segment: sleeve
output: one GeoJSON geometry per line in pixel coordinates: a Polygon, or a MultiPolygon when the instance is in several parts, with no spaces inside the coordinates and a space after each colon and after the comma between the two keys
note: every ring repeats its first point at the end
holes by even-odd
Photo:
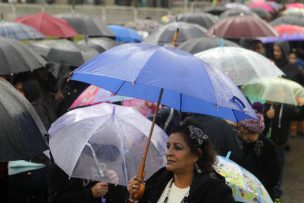
{"type": "Polygon", "coordinates": [[[79,179],[75,179],[73,178],[69,179],[67,175],[57,166],[53,163],[49,165],[49,199],[50,199],[52,203],[93,203],[97,200],[101,199],[99,198],[94,198],[89,187],[83,187],[82,185],[82,181],[79,179]]]}
{"type": "Polygon", "coordinates": [[[200,203],[206,202],[219,203],[236,203],[236,202],[233,197],[231,188],[224,183],[220,183],[222,184],[216,184],[211,187],[208,191],[209,191],[206,196],[206,200],[205,198],[203,202],[200,203]]]}

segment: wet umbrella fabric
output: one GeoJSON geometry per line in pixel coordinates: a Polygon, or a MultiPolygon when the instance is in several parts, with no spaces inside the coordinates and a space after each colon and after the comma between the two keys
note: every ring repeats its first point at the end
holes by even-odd
{"type": "Polygon", "coordinates": [[[184,42],[178,46],[178,49],[194,54],[200,52],[213,48],[222,46],[227,47],[239,47],[239,45],[231,41],[215,37],[202,37],[200,38],[196,38],[190,39],[184,42]]]}
{"type": "Polygon", "coordinates": [[[259,17],[265,20],[270,20],[271,16],[271,14],[263,9],[261,8],[252,8],[252,10],[251,8],[252,12],[256,13],[259,17]]]}
{"type": "Polygon", "coordinates": [[[0,125],[1,125],[0,132],[0,162],[4,161],[24,159],[29,159],[48,149],[48,147],[44,139],[44,135],[48,134],[41,120],[36,112],[29,102],[12,86],[6,81],[2,79],[0,79],[0,125]]]}
{"type": "Polygon", "coordinates": [[[136,30],[138,31],[142,31],[147,32],[150,34],[156,31],[160,26],[160,25],[157,21],[146,19],[139,19],[134,21],[128,22],[125,25],[125,26],[136,30]]]}
{"type": "Polygon", "coordinates": [[[25,72],[29,71],[33,71],[36,69],[41,68],[45,66],[47,62],[38,54],[33,51],[19,42],[17,41],[5,38],[0,38],[0,75],[4,75],[9,74],[25,72]]]}
{"type": "Polygon", "coordinates": [[[208,29],[214,25],[218,20],[218,18],[217,17],[212,15],[208,13],[183,13],[185,14],[180,14],[176,16],[176,20],[184,22],[197,24],[207,29],[208,29]]]}
{"type": "Polygon", "coordinates": [[[247,118],[255,118],[255,114],[245,98],[237,87],[223,74],[219,71],[203,61],[196,58],[192,55],[174,48],[156,46],[142,43],[138,44],[131,43],[123,45],[117,46],[101,54],[74,71],[71,79],[89,83],[101,87],[119,95],[127,96],[141,99],[153,102],[156,102],[162,88],[164,90],[161,103],[183,112],[192,112],[212,115],[234,121],[238,121],[247,118]]]}
{"type": "Polygon", "coordinates": [[[209,36],[214,36],[228,38],[253,38],[260,37],[277,36],[277,34],[275,30],[266,22],[262,19],[250,16],[233,16],[235,17],[230,17],[222,20],[217,23],[211,28],[209,30],[207,34],[209,36]]]}
{"type": "Polygon", "coordinates": [[[227,10],[228,10],[228,8],[224,6],[211,6],[209,7],[205,7],[203,10],[203,12],[206,12],[214,15],[218,15],[219,17],[219,15],[227,10]]]}
{"type": "Polygon", "coordinates": [[[206,36],[206,34],[207,30],[199,25],[182,22],[173,22],[166,25],[165,25],[155,32],[153,33],[144,40],[145,43],[153,44],[154,45],[158,45],[171,44],[172,40],[172,35],[173,37],[176,31],[178,27],[179,29],[179,36],[177,39],[177,44],[179,44],[189,39],[193,38],[206,36]]]}
{"type": "Polygon", "coordinates": [[[16,40],[24,40],[37,39],[41,39],[45,38],[45,36],[35,29],[29,26],[19,23],[5,21],[1,20],[0,23],[0,36],[6,38],[8,38],[16,40]]]}
{"type": "Polygon", "coordinates": [[[282,12],[283,14],[284,15],[296,17],[304,17],[304,9],[294,8],[293,9],[289,9],[282,12]]]}
{"type": "Polygon", "coordinates": [[[105,26],[101,20],[102,19],[98,20],[90,17],[86,15],[74,12],[69,12],[71,13],[64,13],[56,15],[56,17],[66,20],[77,32],[78,34],[92,36],[98,37],[97,36],[103,37],[101,36],[108,37],[115,37],[112,31],[108,29],[106,25],[105,26]]]}
{"type": "Polygon", "coordinates": [[[271,22],[269,23],[273,26],[275,26],[285,24],[295,25],[304,27],[304,22],[302,18],[301,17],[289,16],[282,16],[277,18],[271,22]]]}
{"type": "Polygon", "coordinates": [[[78,44],[82,45],[86,45],[95,49],[100,53],[113,47],[117,45],[117,41],[116,43],[114,40],[104,37],[100,37],[98,38],[91,38],[84,40],[78,42],[78,44]]]}
{"type": "Polygon", "coordinates": [[[241,85],[251,83],[253,79],[262,78],[271,78],[280,76],[284,74],[275,64],[265,57],[258,53],[250,50],[239,47],[218,47],[201,52],[196,54],[195,56],[207,62],[216,68],[220,70],[227,76],[237,85],[241,85]]]}
{"type": "Polygon", "coordinates": [[[64,63],[68,64],[68,65],[77,67],[81,65],[86,61],[92,58],[98,54],[97,50],[96,50],[92,48],[86,48],[82,45],[78,45],[73,43],[73,42],[66,40],[46,40],[44,41],[36,42],[30,45],[33,47],[34,51],[35,50],[46,57],[48,61],[54,62],[59,64],[64,63]]]}
{"type": "Polygon", "coordinates": [[[136,42],[138,43],[142,41],[142,39],[140,35],[134,30],[130,28],[125,27],[116,25],[108,25],[108,28],[115,34],[115,38],[117,42],[123,43],[136,42]]]}
{"type": "Polygon", "coordinates": [[[47,36],[52,36],[65,38],[72,37],[77,35],[77,33],[71,25],[70,25],[64,20],[54,17],[50,15],[45,12],[41,12],[33,15],[31,15],[20,17],[16,19],[16,22],[22,23],[30,26],[34,28],[43,34],[47,36]]]}
{"type": "Polygon", "coordinates": [[[249,10],[234,9],[230,9],[226,11],[221,14],[220,17],[222,19],[229,17],[236,16],[241,16],[246,15],[256,17],[258,17],[255,13],[249,10]]]}
{"type": "MultiPolygon", "coordinates": [[[[73,110],[60,117],[51,127],[49,131],[50,137],[50,149],[56,164],[67,173],[70,177],[74,177],[123,185],[126,186],[129,180],[137,174],[137,167],[140,163],[142,156],[139,152],[143,151],[147,140],[151,124],[151,122],[133,108],[113,105],[111,104],[103,103],[97,105],[73,110]],[[107,170],[114,170],[119,178],[119,182],[114,182],[107,175],[107,170]]],[[[166,148],[167,137],[166,133],[157,126],[155,126],[151,142],[151,145],[146,163],[145,176],[147,179],[156,171],[164,165],[166,148]]]]}

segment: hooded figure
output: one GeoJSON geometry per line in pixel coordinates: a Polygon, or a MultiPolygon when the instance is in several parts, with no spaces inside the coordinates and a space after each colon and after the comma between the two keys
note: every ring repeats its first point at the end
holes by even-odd
{"type": "Polygon", "coordinates": [[[273,54],[274,58],[273,59],[276,65],[281,69],[285,67],[285,66],[289,64],[289,56],[290,48],[288,43],[286,42],[278,42],[273,45],[273,54]]]}
{"type": "MultiPolygon", "coordinates": [[[[267,190],[270,195],[273,199],[277,198],[275,191],[275,188],[279,180],[280,175],[279,158],[278,151],[276,145],[270,140],[265,137],[262,133],[265,127],[263,114],[257,112],[258,120],[253,119],[243,120],[239,122],[240,137],[243,143],[243,159],[239,164],[245,168],[253,174],[260,180],[267,190]]],[[[252,107],[255,108],[255,106],[252,107]]]]}

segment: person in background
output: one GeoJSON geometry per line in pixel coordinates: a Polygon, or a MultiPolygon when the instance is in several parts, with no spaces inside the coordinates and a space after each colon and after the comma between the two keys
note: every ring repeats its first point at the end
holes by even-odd
{"type": "MultiPolygon", "coordinates": [[[[165,168],[160,169],[145,182],[145,190],[142,199],[138,202],[168,203],[190,202],[197,203],[230,203],[235,202],[233,198],[231,189],[225,184],[225,179],[217,173],[215,171],[213,167],[215,160],[215,154],[209,141],[208,137],[202,129],[194,125],[188,123],[187,125],[181,125],[172,130],[167,143],[167,151],[166,155],[167,161],[165,168]]],[[[133,196],[138,190],[143,181],[135,177],[129,181],[128,190],[130,197],[129,202],[137,202],[133,200],[133,196]]]]}
{"type": "Polygon", "coordinates": [[[295,64],[299,66],[299,67],[303,69],[304,67],[304,61],[298,57],[298,55],[295,49],[293,49],[289,54],[289,63],[291,64],[295,64]]]}
{"type": "MultiPolygon", "coordinates": [[[[261,182],[269,193],[274,201],[276,197],[275,194],[275,188],[279,179],[280,175],[279,158],[277,146],[275,144],[272,140],[268,139],[263,135],[263,131],[265,127],[264,121],[264,117],[262,112],[257,112],[258,120],[251,119],[243,120],[238,123],[238,127],[240,131],[240,137],[243,143],[243,159],[238,163],[242,166],[256,176],[261,182]]],[[[256,103],[252,106],[258,106],[256,103]]]]}
{"type": "Polygon", "coordinates": [[[290,49],[288,42],[278,42],[273,45],[273,60],[276,65],[281,69],[288,65],[289,63],[289,59],[288,57],[290,49]]]}

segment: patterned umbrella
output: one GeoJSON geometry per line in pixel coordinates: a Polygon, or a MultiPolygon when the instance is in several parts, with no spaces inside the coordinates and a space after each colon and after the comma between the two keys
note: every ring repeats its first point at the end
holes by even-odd
{"type": "Polygon", "coordinates": [[[17,40],[21,40],[40,39],[45,38],[42,34],[35,29],[29,26],[20,23],[10,22],[9,22],[2,20],[0,22],[0,36],[17,40]]]}
{"type": "Polygon", "coordinates": [[[283,15],[298,17],[304,17],[304,9],[298,8],[294,8],[290,9],[283,11],[283,15]]]}

